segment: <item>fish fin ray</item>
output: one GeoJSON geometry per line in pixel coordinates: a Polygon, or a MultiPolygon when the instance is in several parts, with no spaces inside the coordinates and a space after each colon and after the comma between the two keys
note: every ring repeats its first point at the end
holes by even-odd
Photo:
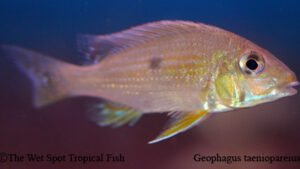
{"type": "Polygon", "coordinates": [[[178,134],[187,130],[199,123],[208,117],[208,111],[206,111],[200,110],[202,111],[197,111],[189,113],[172,114],[173,116],[169,123],[161,133],[153,140],[148,143],[150,144],[156,143],[158,142],[166,139],[178,134]]]}
{"type": "Polygon", "coordinates": [[[33,103],[36,108],[41,107],[55,102],[65,98],[69,95],[68,90],[71,86],[65,86],[68,77],[64,76],[62,72],[63,70],[60,68],[73,68],[73,66],[63,62],[47,56],[29,50],[14,46],[1,46],[1,52],[15,63],[19,69],[27,75],[31,79],[33,86],[33,103]]]}
{"type": "Polygon", "coordinates": [[[105,102],[95,105],[91,110],[90,119],[95,122],[100,126],[104,126],[119,127],[124,125],[127,124],[132,127],[141,117],[142,115],[143,114],[129,107],[114,103],[109,102],[105,102]]]}
{"type": "Polygon", "coordinates": [[[96,63],[111,53],[111,51],[115,46],[111,42],[101,38],[97,38],[97,36],[91,35],[78,35],[77,38],[77,47],[80,53],[82,53],[87,64],[92,64],[96,63]]]}
{"type": "Polygon", "coordinates": [[[175,35],[181,36],[185,33],[199,31],[203,31],[207,29],[207,28],[211,30],[215,29],[219,29],[200,23],[196,23],[189,21],[172,21],[167,20],[163,21],[153,22],[138,26],[119,32],[111,34],[105,35],[78,35],[78,48],[80,52],[84,54],[87,59],[94,63],[96,63],[104,57],[113,54],[118,53],[124,50],[144,43],[150,41],[163,37],[169,36],[171,37],[175,35]]]}

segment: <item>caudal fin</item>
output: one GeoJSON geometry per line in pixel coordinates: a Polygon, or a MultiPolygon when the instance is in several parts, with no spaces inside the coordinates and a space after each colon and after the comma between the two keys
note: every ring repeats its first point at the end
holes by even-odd
{"type": "Polygon", "coordinates": [[[35,107],[41,107],[52,103],[65,98],[70,95],[71,84],[68,78],[68,74],[75,70],[76,66],[54,59],[35,52],[18,47],[14,46],[2,46],[1,50],[4,54],[4,55],[13,60],[20,69],[23,72],[32,80],[33,88],[33,102],[35,107]]]}

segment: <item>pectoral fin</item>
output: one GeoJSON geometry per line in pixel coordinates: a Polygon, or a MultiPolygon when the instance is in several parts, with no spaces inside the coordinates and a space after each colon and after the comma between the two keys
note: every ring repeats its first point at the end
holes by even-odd
{"type": "Polygon", "coordinates": [[[179,133],[183,132],[197,124],[205,119],[208,115],[208,111],[206,111],[200,110],[202,111],[198,111],[187,113],[181,113],[171,119],[171,121],[160,135],[153,140],[148,143],[150,144],[155,143],[171,137],[179,133]]]}

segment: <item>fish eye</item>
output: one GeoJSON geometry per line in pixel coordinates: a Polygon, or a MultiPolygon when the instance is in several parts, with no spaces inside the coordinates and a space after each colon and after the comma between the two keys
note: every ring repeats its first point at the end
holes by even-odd
{"type": "Polygon", "coordinates": [[[246,63],[246,67],[249,69],[254,71],[256,68],[257,70],[258,64],[256,61],[257,60],[251,59],[249,59],[246,63]]]}
{"type": "Polygon", "coordinates": [[[255,75],[259,74],[264,68],[264,61],[263,57],[259,55],[255,52],[251,52],[243,56],[240,61],[240,66],[241,70],[247,74],[254,76],[255,75]]]}

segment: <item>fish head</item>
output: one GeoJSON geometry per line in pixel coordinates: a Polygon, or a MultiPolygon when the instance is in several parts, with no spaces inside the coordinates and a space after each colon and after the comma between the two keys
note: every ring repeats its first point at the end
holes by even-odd
{"type": "Polygon", "coordinates": [[[273,101],[283,97],[294,95],[298,92],[294,87],[299,85],[295,73],[289,69],[286,65],[269,52],[250,42],[246,42],[245,48],[235,54],[232,64],[233,65],[225,64],[226,70],[223,67],[223,72],[217,78],[217,88],[218,97],[229,107],[235,108],[248,107],[267,102],[273,101]],[[233,67],[231,69],[227,67],[233,67]],[[221,85],[224,87],[219,87],[221,85]]]}

